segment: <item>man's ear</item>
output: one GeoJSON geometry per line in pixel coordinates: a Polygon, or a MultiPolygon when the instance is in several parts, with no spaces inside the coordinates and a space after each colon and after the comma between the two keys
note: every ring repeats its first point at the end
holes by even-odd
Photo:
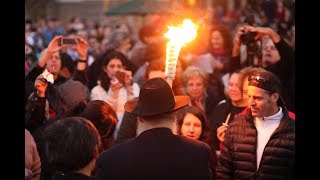
{"type": "Polygon", "coordinates": [[[140,117],[138,115],[138,120],[139,122],[144,123],[144,120],[140,117]]]}
{"type": "Polygon", "coordinates": [[[271,101],[273,102],[277,102],[280,97],[280,94],[277,92],[276,92],[272,94],[271,97],[271,101]]]}

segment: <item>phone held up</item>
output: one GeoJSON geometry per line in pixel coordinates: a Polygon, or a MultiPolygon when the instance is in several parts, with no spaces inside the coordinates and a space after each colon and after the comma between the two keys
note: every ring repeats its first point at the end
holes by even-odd
{"type": "Polygon", "coordinates": [[[126,73],[121,71],[117,71],[116,73],[116,77],[121,84],[125,85],[125,79],[126,73]]]}
{"type": "MultiPolygon", "coordinates": [[[[116,73],[116,77],[121,84],[124,85],[125,85],[125,79],[127,75],[126,72],[121,71],[117,71],[116,73]]],[[[130,84],[133,85],[133,82],[132,79],[130,84]]]]}
{"type": "Polygon", "coordinates": [[[60,41],[59,42],[59,46],[64,45],[76,45],[78,41],[77,40],[76,38],[62,37],[60,41]]]}

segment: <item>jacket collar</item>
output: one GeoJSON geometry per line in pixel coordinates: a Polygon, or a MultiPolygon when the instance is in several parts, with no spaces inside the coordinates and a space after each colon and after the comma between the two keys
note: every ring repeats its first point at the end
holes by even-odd
{"type": "MultiPolygon", "coordinates": [[[[275,131],[272,135],[277,133],[282,132],[293,130],[295,129],[295,121],[289,117],[288,110],[285,108],[283,108],[283,116],[281,120],[279,125],[275,131]]],[[[246,120],[253,126],[254,126],[253,119],[254,119],[251,115],[251,114],[250,110],[247,111],[246,120]]]]}
{"type": "Polygon", "coordinates": [[[140,139],[145,137],[156,136],[167,136],[174,135],[172,131],[169,128],[163,127],[159,128],[155,128],[149,129],[145,131],[138,135],[136,139],[140,139]]]}

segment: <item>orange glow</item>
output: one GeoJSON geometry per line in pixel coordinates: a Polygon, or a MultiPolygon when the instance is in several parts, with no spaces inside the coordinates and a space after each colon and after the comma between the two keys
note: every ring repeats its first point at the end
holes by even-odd
{"type": "Polygon", "coordinates": [[[189,19],[185,19],[184,21],[183,19],[183,24],[179,26],[168,26],[168,30],[169,29],[165,34],[164,36],[167,38],[169,38],[169,43],[176,45],[181,46],[191,41],[196,38],[197,32],[197,26],[189,19]]]}
{"type": "Polygon", "coordinates": [[[166,62],[165,75],[166,75],[168,79],[168,83],[172,86],[172,80],[174,79],[176,70],[176,66],[179,54],[180,51],[182,46],[191,41],[194,40],[197,34],[197,26],[189,19],[185,19],[184,21],[183,19],[183,24],[179,26],[168,26],[168,30],[164,35],[165,37],[169,39],[169,41],[166,45],[166,62]]]}

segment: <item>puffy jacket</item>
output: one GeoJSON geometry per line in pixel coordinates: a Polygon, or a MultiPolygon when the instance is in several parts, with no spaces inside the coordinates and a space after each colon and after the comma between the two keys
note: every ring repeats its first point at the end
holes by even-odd
{"type": "Polygon", "coordinates": [[[257,179],[261,180],[286,179],[294,179],[295,151],[295,122],[288,116],[288,112],[284,110],[284,115],[278,127],[272,135],[265,147],[261,161],[257,171],[257,157],[256,153],[257,143],[257,130],[253,122],[253,118],[249,116],[239,116],[234,121],[229,124],[225,139],[218,162],[216,173],[217,174],[216,179],[221,179],[225,180],[230,179],[257,179]]]}

